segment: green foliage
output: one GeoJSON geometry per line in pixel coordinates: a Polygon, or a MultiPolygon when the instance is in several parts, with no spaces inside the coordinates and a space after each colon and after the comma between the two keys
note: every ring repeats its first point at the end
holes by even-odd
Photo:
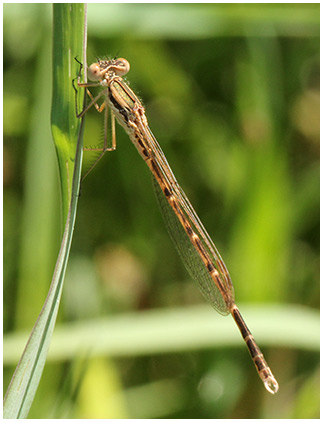
{"type": "MultiPolygon", "coordinates": [[[[246,319],[264,352],[280,385],[280,392],[273,398],[263,389],[234,323],[210,310],[206,320],[194,305],[204,303],[196,285],[189,278],[167,235],[155,200],[148,170],[121,128],[117,127],[117,151],[107,155],[82,184],[79,211],[64,293],[64,305],[60,317],[66,343],[63,336],[53,350],[29,416],[37,418],[107,417],[228,418],[318,418],[318,396],[308,392],[318,390],[317,312],[319,301],[319,4],[91,4],[88,8],[89,63],[99,57],[119,55],[129,60],[131,67],[127,80],[146,106],[149,125],[163,149],[177,178],[193,204],[225,261],[234,282],[237,303],[246,311],[246,319]],[[143,313],[142,335],[129,339],[131,315],[160,307],[161,318],[156,320],[150,312],[143,313]],[[76,345],[97,344],[97,335],[105,345],[95,358],[76,345]],[[192,312],[191,332],[185,331],[179,320],[188,317],[174,311],[179,307],[192,312]],[[208,344],[202,338],[202,320],[215,327],[208,344]],[[108,352],[113,341],[119,341],[118,353],[108,352]],[[156,347],[155,328],[164,349],[156,347]],[[82,329],[72,338],[73,324],[82,329]]],[[[30,330],[43,302],[56,257],[60,221],[54,171],[54,153],[48,133],[35,134],[49,118],[50,52],[48,41],[52,34],[50,9],[38,4],[5,4],[4,9],[4,271],[4,324],[6,335],[21,337],[21,329],[30,330]],[[39,102],[43,96],[47,101],[47,109],[39,102]]],[[[71,193],[72,149],[63,135],[58,143],[59,164],[64,199],[71,193]]],[[[85,143],[92,146],[102,143],[102,116],[94,111],[86,115],[85,143]]],[[[59,102],[62,97],[68,108],[62,107],[57,115],[73,117],[74,95],[69,84],[54,89],[59,102]]],[[[14,369],[5,359],[5,390],[14,369]]],[[[72,59],[70,79],[76,76],[77,68],[72,59]]],[[[94,160],[85,154],[86,168],[94,160]]]]}

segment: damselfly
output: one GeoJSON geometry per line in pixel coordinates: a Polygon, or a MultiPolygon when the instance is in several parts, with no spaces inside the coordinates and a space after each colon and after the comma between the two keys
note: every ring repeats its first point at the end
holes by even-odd
{"type": "Polygon", "coordinates": [[[278,390],[279,386],[254,338],[243,319],[239,310],[235,303],[233,285],[228,271],[219,253],[184,192],[178,183],[168,163],[165,156],[148,125],[144,107],[138,98],[122,78],[130,69],[129,62],[122,58],[110,60],[99,60],[88,68],[88,76],[92,83],[80,83],[81,68],[78,79],[78,86],[86,88],[91,101],[77,117],[82,117],[93,105],[100,112],[105,111],[105,127],[104,146],[95,150],[102,151],[98,159],[90,169],[90,171],[105,152],[116,148],[115,133],[115,119],[123,127],[154,176],[154,184],[158,201],[170,235],[189,273],[197,281],[202,292],[206,298],[217,311],[224,315],[231,313],[245,341],[260,377],[269,393],[275,394],[278,390]],[[112,134],[112,144],[108,148],[107,141],[108,110],[111,110],[112,134]],[[102,87],[100,93],[94,98],[89,90],[92,87],[102,87]],[[102,105],[97,103],[103,97],[102,105]]]}

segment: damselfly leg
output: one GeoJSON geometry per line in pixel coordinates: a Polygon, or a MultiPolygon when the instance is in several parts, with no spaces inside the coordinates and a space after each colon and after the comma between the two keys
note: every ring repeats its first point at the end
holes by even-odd
{"type": "Polygon", "coordinates": [[[89,88],[94,87],[100,86],[100,83],[83,83],[80,81],[83,64],[76,59],[80,66],[79,74],[77,80],[77,85],[82,88],[86,88],[86,92],[90,99],[90,103],[79,113],[78,112],[77,95],[78,93],[73,80],[73,87],[75,91],[75,104],[76,114],[78,118],[82,118],[93,105],[100,114],[104,111],[104,138],[103,147],[99,148],[94,147],[84,147],[83,150],[86,151],[96,152],[100,152],[99,156],[96,159],[90,167],[85,173],[82,177],[82,182],[94,168],[103,157],[106,152],[110,152],[116,150],[116,138],[115,121],[115,117],[111,109],[110,111],[111,127],[111,146],[108,146],[108,142],[109,134],[108,136],[109,116],[109,107],[106,98],[106,94],[103,90],[96,96],[94,98],[89,88]],[[104,96],[104,100],[101,105],[98,104],[98,100],[104,96]]]}

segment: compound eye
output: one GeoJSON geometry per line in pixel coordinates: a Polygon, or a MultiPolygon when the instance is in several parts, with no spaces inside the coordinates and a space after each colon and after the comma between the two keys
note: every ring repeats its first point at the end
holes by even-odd
{"type": "Polygon", "coordinates": [[[127,60],[123,58],[120,58],[116,60],[116,64],[113,66],[114,68],[115,73],[120,76],[122,76],[128,73],[130,69],[130,65],[128,61],[127,60]]]}
{"type": "Polygon", "coordinates": [[[99,81],[101,78],[100,67],[98,63],[92,63],[88,69],[88,78],[92,81],[99,81]]]}

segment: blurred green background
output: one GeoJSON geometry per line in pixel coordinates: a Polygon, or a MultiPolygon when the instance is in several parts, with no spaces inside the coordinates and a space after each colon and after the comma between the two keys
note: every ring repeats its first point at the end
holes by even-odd
{"type": "MultiPolygon", "coordinates": [[[[89,4],[88,9],[88,63],[109,56],[127,57],[132,67],[126,78],[146,106],[148,121],[175,174],[209,232],[226,263],[234,283],[237,302],[280,384],[280,392],[272,397],[264,390],[233,320],[218,315],[204,300],[195,282],[189,278],[169,238],[155,200],[148,169],[121,128],[117,127],[117,151],[107,155],[82,184],[78,215],[57,330],[57,334],[29,417],[41,418],[319,418],[319,4],[89,4]]],[[[52,11],[49,4],[4,4],[4,392],[46,296],[58,252],[62,227],[57,162],[50,132],[52,11]]],[[[102,117],[93,111],[86,116],[85,144],[92,147],[103,141],[102,117]]],[[[94,159],[84,154],[85,167],[94,159]]]]}

